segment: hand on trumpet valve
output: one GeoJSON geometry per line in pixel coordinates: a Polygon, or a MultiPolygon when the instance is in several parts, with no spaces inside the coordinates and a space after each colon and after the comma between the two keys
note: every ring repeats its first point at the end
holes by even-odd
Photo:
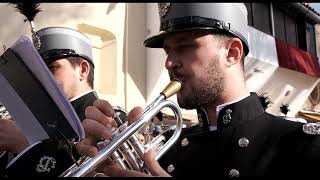
{"type": "Polygon", "coordinates": [[[107,140],[111,138],[113,128],[117,126],[114,119],[115,114],[114,110],[111,105],[107,101],[103,100],[96,100],[92,106],[87,107],[85,111],[86,119],[82,122],[85,132],[85,138],[80,142],[76,146],[79,154],[83,156],[87,156],[91,157],[97,154],[99,149],[98,150],[97,144],[98,142],[107,140]]]}
{"type": "MultiPolygon", "coordinates": [[[[81,142],[77,144],[77,149],[80,155],[92,157],[98,153],[99,149],[106,145],[112,138],[112,134],[115,133],[116,125],[113,117],[115,117],[115,113],[111,105],[107,101],[103,100],[96,100],[93,105],[86,108],[86,119],[82,123],[85,130],[86,136],[81,142]]],[[[95,176],[97,173],[97,176],[115,176],[119,177],[128,176],[150,176],[150,175],[140,172],[122,168],[117,162],[113,161],[109,158],[99,165],[94,171],[90,172],[87,176],[95,176]]],[[[153,149],[151,149],[145,153],[144,159],[147,167],[151,169],[151,175],[160,176],[167,176],[168,174],[163,170],[155,159],[155,154],[153,149]]],[[[127,118],[128,124],[130,124],[140,117],[144,110],[140,107],[134,107],[130,112],[127,118]]]]}
{"type": "MultiPolygon", "coordinates": [[[[146,166],[152,176],[170,176],[165,170],[161,168],[161,167],[157,160],[156,162],[155,156],[156,158],[156,153],[154,149],[152,148],[150,148],[144,155],[143,159],[146,166]]],[[[128,117],[128,123],[130,124],[132,123],[140,117],[144,110],[140,107],[135,107],[129,112],[128,117]]],[[[134,173],[131,171],[124,171],[127,173],[123,173],[122,176],[134,176],[134,174],[138,176],[140,172],[136,172],[134,173]]],[[[150,128],[149,130],[151,124],[147,124],[147,126],[144,132],[149,134],[150,136],[150,128]]],[[[154,117],[154,121],[155,119],[157,117],[154,117]]]]}
{"type": "Polygon", "coordinates": [[[128,114],[117,107],[112,107],[106,100],[96,100],[92,106],[87,107],[85,111],[86,119],[82,122],[86,136],[81,142],[77,144],[77,148],[80,155],[92,157],[78,167],[72,166],[61,175],[63,176],[72,176],[77,177],[82,176],[94,171],[103,173],[108,176],[144,176],[148,175],[163,176],[169,175],[162,169],[157,161],[174,143],[178,138],[181,132],[182,126],[182,116],[179,107],[173,102],[166,99],[170,97],[181,89],[182,83],[175,79],[169,83],[154,101],[147,105],[145,109],[138,107],[133,108],[128,114]],[[153,138],[155,126],[153,119],[163,108],[169,108],[174,112],[176,119],[176,128],[170,139],[166,139],[162,132],[153,138]],[[145,144],[141,143],[137,135],[140,129],[145,130],[140,133],[144,136],[145,144]]]}

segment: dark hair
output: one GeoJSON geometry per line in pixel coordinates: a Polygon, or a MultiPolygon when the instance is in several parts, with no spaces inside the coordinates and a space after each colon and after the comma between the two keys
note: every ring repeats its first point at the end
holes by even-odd
{"type": "Polygon", "coordinates": [[[68,57],[65,58],[71,63],[69,64],[73,65],[71,66],[75,68],[75,67],[80,65],[81,60],[84,60],[88,62],[90,66],[89,73],[87,79],[87,81],[90,87],[93,89],[94,85],[93,86],[94,80],[94,68],[92,64],[90,62],[83,58],[78,56],[70,56],[68,57]]]}

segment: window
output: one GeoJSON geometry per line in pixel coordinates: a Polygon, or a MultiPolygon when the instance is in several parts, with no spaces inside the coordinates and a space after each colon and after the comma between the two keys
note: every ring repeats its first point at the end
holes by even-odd
{"type": "Polygon", "coordinates": [[[254,27],[259,30],[270,35],[272,34],[271,28],[270,13],[270,7],[269,3],[252,3],[252,17],[253,23],[252,21],[253,27],[254,27]]]}
{"type": "Polygon", "coordinates": [[[283,40],[292,45],[292,46],[299,47],[298,34],[298,29],[296,20],[292,17],[288,15],[278,8],[274,6],[273,12],[274,14],[274,21],[275,37],[279,39],[283,40]]]}
{"type": "Polygon", "coordinates": [[[298,42],[297,30],[297,26],[296,22],[294,18],[288,15],[285,15],[285,23],[286,39],[287,43],[288,43],[296,47],[299,47],[298,42]]]}
{"type": "MultiPolygon", "coordinates": [[[[289,9],[285,5],[273,4],[274,29],[274,33],[275,37],[282,40],[295,47],[299,48],[312,54],[316,56],[316,49],[315,30],[314,25],[308,22],[305,17],[299,16],[297,18],[293,11],[289,9]]],[[[245,3],[248,13],[248,25],[249,25],[267,34],[272,35],[272,30],[270,10],[270,3],[245,3]]]]}
{"type": "Polygon", "coordinates": [[[277,7],[273,6],[274,7],[273,11],[274,17],[274,22],[275,36],[276,38],[286,41],[286,34],[285,29],[284,16],[285,16],[283,12],[279,9],[277,7]]]}
{"type": "Polygon", "coordinates": [[[245,3],[247,9],[248,15],[247,14],[248,20],[248,24],[249,26],[253,26],[252,21],[253,23],[252,17],[253,19],[252,12],[252,3],[245,3]]]}
{"type": "Polygon", "coordinates": [[[270,35],[272,34],[271,25],[270,11],[270,7],[269,3],[245,3],[248,13],[248,25],[253,27],[261,31],[270,35]]]}
{"type": "Polygon", "coordinates": [[[306,51],[316,56],[316,52],[315,35],[315,30],[313,25],[307,22],[306,23],[306,43],[307,49],[306,51]]]}

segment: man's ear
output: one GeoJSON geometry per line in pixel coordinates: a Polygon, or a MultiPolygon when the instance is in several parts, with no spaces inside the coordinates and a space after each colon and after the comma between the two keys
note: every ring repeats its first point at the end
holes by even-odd
{"type": "Polygon", "coordinates": [[[241,62],[241,59],[244,52],[243,51],[243,46],[242,41],[238,38],[231,38],[226,44],[228,52],[227,51],[227,56],[226,60],[227,60],[226,64],[229,68],[230,67],[233,65],[241,62]]]}
{"type": "Polygon", "coordinates": [[[90,66],[88,61],[82,59],[79,65],[80,71],[80,78],[81,82],[82,80],[86,80],[90,71],[90,66]]]}

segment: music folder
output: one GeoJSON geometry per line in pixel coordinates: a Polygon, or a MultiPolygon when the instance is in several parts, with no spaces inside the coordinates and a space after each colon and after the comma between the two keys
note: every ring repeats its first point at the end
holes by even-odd
{"type": "Polygon", "coordinates": [[[77,141],[84,138],[84,130],[76,113],[72,106],[54,79],[51,73],[28,37],[22,36],[19,40],[3,53],[0,57],[0,100],[6,108],[17,125],[26,136],[30,144],[39,141],[50,138],[54,139],[62,136],[68,139],[73,139],[77,141]]]}

